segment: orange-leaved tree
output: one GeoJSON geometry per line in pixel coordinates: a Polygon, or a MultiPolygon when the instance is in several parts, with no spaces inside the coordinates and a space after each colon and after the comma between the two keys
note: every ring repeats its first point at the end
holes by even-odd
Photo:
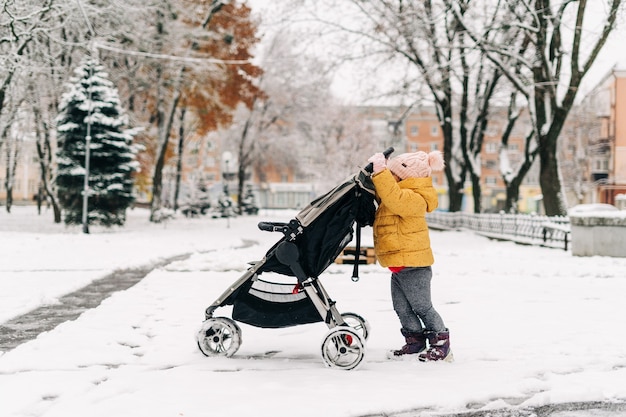
{"type": "Polygon", "coordinates": [[[137,119],[135,123],[144,125],[145,129],[138,138],[145,147],[145,153],[138,158],[142,164],[142,171],[136,182],[145,186],[151,184],[150,197],[151,221],[159,221],[162,217],[163,170],[176,154],[175,135],[183,136],[182,129],[176,129],[176,119],[185,122],[186,117],[193,118],[194,134],[201,135],[229,123],[232,118],[231,114],[239,103],[251,106],[255,96],[261,94],[254,81],[261,74],[261,70],[250,62],[253,47],[259,40],[256,35],[257,27],[252,18],[250,8],[235,1],[224,3],[220,0],[177,0],[170,2],[162,2],[155,0],[146,4],[143,13],[146,29],[129,35],[124,42],[142,50],[142,54],[128,57],[116,63],[123,68],[130,110],[137,119]]]}

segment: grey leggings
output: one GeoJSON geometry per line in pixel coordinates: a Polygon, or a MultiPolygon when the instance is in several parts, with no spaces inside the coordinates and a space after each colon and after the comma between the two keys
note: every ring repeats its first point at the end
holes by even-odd
{"type": "Polygon", "coordinates": [[[423,330],[439,332],[446,329],[445,325],[441,317],[432,305],[431,296],[431,285],[432,271],[431,267],[407,267],[399,272],[391,274],[391,293],[394,310],[398,316],[403,329],[410,332],[419,332],[423,330]]]}

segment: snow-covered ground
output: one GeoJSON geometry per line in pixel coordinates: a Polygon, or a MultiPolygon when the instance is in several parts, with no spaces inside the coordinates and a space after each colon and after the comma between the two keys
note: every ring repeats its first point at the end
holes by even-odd
{"type": "MultiPolygon", "coordinates": [[[[93,228],[90,235],[52,223],[50,212],[38,217],[33,207],[15,207],[11,216],[0,210],[0,323],[44,303],[54,303],[59,297],[119,268],[148,264],[176,254],[193,253],[189,258],[155,270],[134,287],[111,296],[96,308],[8,352],[0,353],[0,416],[5,417],[76,417],[335,416],[348,417],[416,410],[414,415],[526,406],[577,401],[626,401],[626,332],[625,328],[626,258],[576,257],[565,251],[490,241],[470,232],[430,232],[436,259],[433,282],[434,302],[450,329],[455,363],[392,362],[384,359],[387,350],[403,345],[389,295],[389,273],[377,265],[362,266],[358,283],[350,279],[352,266],[333,264],[320,279],[342,312],[352,311],[365,317],[372,326],[365,361],[356,371],[327,369],[320,356],[320,345],[328,329],[324,324],[311,324],[282,329],[259,329],[241,323],[243,343],[234,358],[207,358],[197,349],[195,335],[204,317],[204,309],[241,275],[250,261],[258,260],[280,237],[257,229],[257,221],[287,221],[296,213],[261,211],[260,215],[233,219],[179,218],[162,225],[149,224],[146,210],[131,210],[127,228],[106,231],[93,228]],[[272,357],[262,357],[268,351],[280,351],[272,357]]],[[[371,242],[371,229],[364,229],[365,240],[371,242]]],[[[226,308],[217,310],[218,315],[230,315],[226,308]]]]}

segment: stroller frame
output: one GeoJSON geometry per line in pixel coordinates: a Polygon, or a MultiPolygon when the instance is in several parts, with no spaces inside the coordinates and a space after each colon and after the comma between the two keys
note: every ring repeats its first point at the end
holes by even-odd
{"type": "Polygon", "coordinates": [[[308,277],[299,263],[299,253],[293,240],[303,232],[303,228],[296,219],[287,224],[279,223],[262,223],[258,226],[263,230],[274,229],[280,229],[290,240],[280,242],[262,261],[255,263],[230,287],[212,304],[205,310],[205,319],[211,319],[216,309],[224,305],[225,301],[231,296],[245,283],[258,277],[257,273],[269,255],[275,255],[280,262],[289,267],[296,277],[301,289],[312,303],[323,320],[331,329],[337,326],[347,326],[346,322],[336,307],[336,303],[330,296],[317,277],[308,277]]]}
{"type": "MultiPolygon", "coordinates": [[[[251,264],[244,274],[205,309],[205,319],[197,335],[198,348],[207,356],[234,356],[241,343],[241,330],[236,321],[264,328],[278,328],[323,321],[330,329],[322,343],[322,358],[328,367],[348,370],[357,368],[362,362],[365,354],[365,343],[369,335],[369,323],[356,313],[340,313],[334,301],[319,280],[319,276],[352,240],[355,222],[357,251],[352,279],[358,280],[360,229],[373,223],[374,203],[374,190],[370,180],[372,169],[371,163],[350,179],[312,202],[288,223],[262,222],[258,224],[259,229],[271,232],[281,232],[284,236],[266,254],[262,260],[251,264]],[[264,272],[275,272],[296,278],[296,284],[271,283],[258,278],[264,272]],[[233,318],[213,316],[217,308],[233,304],[233,318]],[[294,289],[289,293],[284,291],[274,292],[254,287],[255,284],[269,284],[273,289],[277,286],[287,286],[294,289]],[[338,218],[344,223],[336,225],[340,230],[336,231],[322,222],[338,218]],[[324,230],[323,235],[307,238],[306,233],[309,228],[324,230]]],[[[385,150],[385,157],[393,152],[393,147],[385,150]]]]}

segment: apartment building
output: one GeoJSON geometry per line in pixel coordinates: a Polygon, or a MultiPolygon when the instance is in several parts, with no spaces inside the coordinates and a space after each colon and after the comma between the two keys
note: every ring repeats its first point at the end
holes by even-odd
{"type": "Polygon", "coordinates": [[[618,206],[626,192],[626,65],[615,65],[582,101],[568,121],[561,151],[563,166],[574,167],[573,171],[577,173],[576,181],[569,183],[567,189],[570,200],[579,203],[604,203],[618,206]]]}
{"type": "MultiPolygon", "coordinates": [[[[496,212],[504,209],[506,197],[506,188],[500,172],[500,153],[502,137],[506,122],[506,109],[494,109],[492,117],[486,130],[480,159],[481,181],[481,206],[483,211],[496,212]]],[[[406,152],[443,150],[444,142],[442,129],[434,108],[427,106],[421,106],[411,110],[405,117],[403,133],[403,143],[401,151],[406,152]]],[[[525,212],[535,212],[539,210],[541,192],[538,185],[538,174],[534,168],[526,177],[520,191],[519,210],[525,212]]],[[[521,164],[523,155],[525,131],[530,128],[527,116],[522,116],[516,125],[509,140],[508,157],[510,165],[514,168],[521,164]]],[[[447,180],[443,172],[433,173],[433,183],[439,194],[440,206],[443,210],[448,207],[449,203],[447,180]]],[[[472,212],[474,208],[472,185],[470,181],[466,181],[464,191],[463,211],[472,212]]]]}

